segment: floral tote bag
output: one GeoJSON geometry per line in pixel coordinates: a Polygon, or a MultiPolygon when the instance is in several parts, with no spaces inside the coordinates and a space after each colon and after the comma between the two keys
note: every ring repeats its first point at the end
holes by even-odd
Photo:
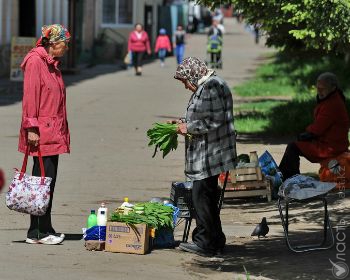
{"type": "Polygon", "coordinates": [[[25,213],[37,216],[41,216],[45,214],[47,210],[49,204],[50,198],[50,184],[53,178],[45,177],[45,173],[44,166],[40,150],[38,147],[38,154],[40,166],[41,173],[41,177],[32,176],[25,173],[26,171],[27,164],[29,152],[29,144],[24,157],[21,172],[16,169],[14,177],[12,181],[6,194],[6,205],[9,209],[14,210],[18,212],[25,213]]]}

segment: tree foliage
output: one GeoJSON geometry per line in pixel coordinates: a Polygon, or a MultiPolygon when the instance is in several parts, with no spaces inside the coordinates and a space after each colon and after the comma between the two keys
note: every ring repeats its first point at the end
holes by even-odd
{"type": "Polygon", "coordinates": [[[197,4],[203,4],[212,8],[223,4],[232,3],[235,9],[241,10],[245,19],[248,23],[261,25],[261,29],[267,37],[267,44],[271,46],[282,47],[289,49],[317,50],[318,52],[325,53],[333,52],[338,53],[350,53],[350,0],[247,0],[197,0],[197,4]]]}

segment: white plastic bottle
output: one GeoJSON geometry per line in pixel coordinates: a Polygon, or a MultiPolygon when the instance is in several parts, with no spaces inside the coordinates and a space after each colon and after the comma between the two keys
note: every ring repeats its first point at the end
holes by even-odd
{"type": "Polygon", "coordinates": [[[122,208],[124,215],[128,215],[129,212],[133,209],[134,205],[130,203],[129,204],[129,200],[128,197],[124,197],[124,201],[120,207],[121,210],[122,208]]]}
{"type": "Polygon", "coordinates": [[[98,210],[97,217],[97,225],[100,226],[106,226],[107,222],[108,213],[108,209],[105,204],[106,203],[102,203],[98,210]]]}

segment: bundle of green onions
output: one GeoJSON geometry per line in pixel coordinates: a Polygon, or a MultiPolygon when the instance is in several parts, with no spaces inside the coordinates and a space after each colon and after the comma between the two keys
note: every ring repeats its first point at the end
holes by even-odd
{"type": "Polygon", "coordinates": [[[162,227],[172,228],[174,227],[173,220],[173,213],[174,211],[172,207],[158,203],[148,202],[144,203],[135,204],[134,208],[135,210],[131,211],[126,215],[119,213],[116,211],[111,214],[110,221],[121,222],[131,225],[144,223],[153,228],[158,229],[162,227]],[[143,213],[141,214],[136,211],[139,207],[143,209],[143,213]]]}
{"type": "Polygon", "coordinates": [[[150,139],[150,141],[148,145],[149,146],[155,145],[155,149],[154,153],[152,157],[156,157],[155,156],[159,147],[162,152],[163,150],[163,158],[172,150],[176,150],[178,145],[177,136],[178,138],[177,131],[177,124],[157,123],[155,123],[153,128],[152,128],[147,131],[147,135],[150,139]]]}

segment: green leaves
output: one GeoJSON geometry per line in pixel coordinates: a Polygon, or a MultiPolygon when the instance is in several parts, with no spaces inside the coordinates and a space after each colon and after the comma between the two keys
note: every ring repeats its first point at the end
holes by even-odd
{"type": "Polygon", "coordinates": [[[350,0],[268,0],[233,0],[229,1],[213,0],[197,0],[197,3],[206,5],[211,7],[227,3],[232,3],[235,9],[241,10],[246,21],[251,24],[261,24],[261,30],[267,38],[267,43],[269,46],[280,47],[290,50],[316,50],[322,54],[333,53],[348,53],[350,48],[350,0]]]}
{"type": "Polygon", "coordinates": [[[127,224],[139,224],[143,223],[148,225],[150,227],[157,229],[164,227],[170,228],[174,228],[173,218],[173,214],[174,210],[171,206],[167,206],[160,203],[145,202],[147,203],[139,203],[134,206],[136,208],[140,207],[145,209],[143,214],[139,214],[131,210],[128,215],[121,214],[117,212],[112,213],[111,218],[110,216],[110,221],[117,222],[123,222],[127,224]]]}
{"type": "Polygon", "coordinates": [[[152,128],[147,131],[147,135],[150,139],[150,141],[148,145],[149,146],[155,145],[155,151],[152,157],[154,157],[156,154],[158,147],[162,152],[163,150],[163,158],[172,150],[176,150],[178,144],[177,137],[178,137],[177,132],[177,124],[155,123],[153,128],[152,128]]]}

